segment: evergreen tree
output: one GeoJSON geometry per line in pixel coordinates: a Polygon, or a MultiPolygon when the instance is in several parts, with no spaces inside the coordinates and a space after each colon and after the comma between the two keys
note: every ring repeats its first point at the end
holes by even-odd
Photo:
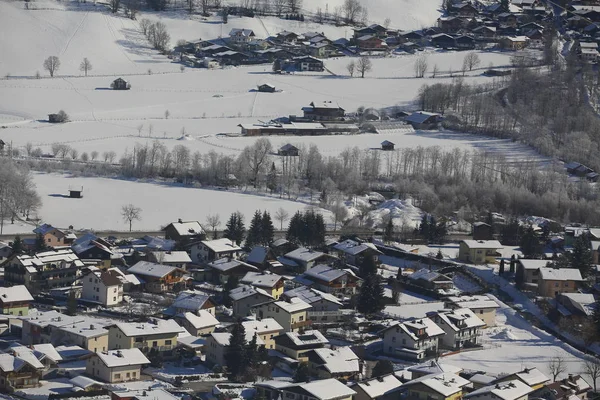
{"type": "Polygon", "coordinates": [[[258,209],[254,214],[253,218],[252,218],[245,243],[245,247],[248,249],[254,248],[253,247],[262,243],[262,230],[263,226],[262,221],[263,218],[261,213],[258,209]]]}
{"type": "Polygon", "coordinates": [[[537,235],[532,227],[528,227],[525,231],[523,235],[520,240],[520,247],[523,254],[525,258],[536,258],[542,255],[542,246],[537,235]]]}
{"type": "Polygon", "coordinates": [[[359,292],[357,305],[357,309],[360,313],[367,314],[373,314],[381,311],[384,307],[384,291],[379,278],[377,275],[370,275],[364,279],[359,292]]]}
{"type": "Polygon", "coordinates": [[[227,280],[224,286],[223,296],[222,301],[224,305],[229,306],[231,305],[231,299],[229,296],[229,292],[234,289],[238,287],[239,283],[238,277],[234,275],[230,275],[227,280]]]}
{"type": "Polygon", "coordinates": [[[308,382],[310,378],[310,374],[308,364],[305,362],[301,362],[298,366],[294,374],[294,382],[308,382]]]}
{"type": "Polygon", "coordinates": [[[264,211],[261,222],[261,244],[265,246],[269,246],[274,240],[274,231],[275,231],[274,227],[273,222],[270,215],[267,211],[264,211]]]}
{"type": "Polygon", "coordinates": [[[486,218],[486,222],[490,227],[490,233],[492,239],[495,233],[495,225],[492,213],[490,212],[489,211],[486,218]]]}
{"type": "Polygon", "coordinates": [[[516,258],[514,254],[511,257],[509,269],[509,271],[512,275],[513,274],[515,273],[516,263],[516,258]]]}
{"type": "Polygon", "coordinates": [[[320,247],[324,245],[325,241],[325,235],[326,231],[324,218],[321,213],[316,213],[315,216],[313,229],[312,234],[312,241],[311,243],[313,247],[320,247]]]}
{"type": "Polygon", "coordinates": [[[290,220],[287,231],[286,235],[286,239],[290,242],[297,245],[301,245],[301,238],[303,227],[303,220],[302,215],[300,211],[299,211],[294,214],[290,220]]]}
{"type": "Polygon", "coordinates": [[[438,250],[438,251],[436,255],[436,259],[441,260],[442,260],[444,256],[443,255],[442,250],[441,252],[441,248],[439,249],[438,250]]]}
{"type": "Polygon", "coordinates": [[[584,278],[588,277],[592,271],[592,253],[590,249],[590,242],[587,235],[581,235],[577,237],[573,245],[573,249],[569,256],[571,267],[579,270],[584,278]]]}
{"type": "Polygon", "coordinates": [[[277,173],[276,168],[274,163],[273,162],[270,170],[267,176],[267,180],[266,185],[270,191],[272,195],[273,193],[277,187],[277,173]]]}
{"type": "Polygon", "coordinates": [[[377,266],[373,257],[368,255],[364,257],[363,257],[362,261],[359,267],[359,276],[364,279],[372,275],[376,275],[377,273],[377,266]]]}
{"type": "Polygon", "coordinates": [[[394,227],[392,218],[389,218],[389,219],[384,229],[383,236],[384,242],[390,242],[393,240],[394,232],[394,227]]]}
{"type": "Polygon", "coordinates": [[[443,244],[445,241],[448,234],[447,226],[445,220],[443,220],[435,224],[435,233],[432,238],[435,243],[443,244]]]}
{"type": "Polygon", "coordinates": [[[504,12],[509,12],[509,8],[510,0],[500,0],[500,9],[504,12]]]}
{"type": "Polygon", "coordinates": [[[510,245],[512,246],[520,244],[518,239],[521,229],[519,222],[515,219],[511,219],[508,223],[503,226],[501,230],[501,242],[505,245],[510,245]]]}
{"type": "Polygon", "coordinates": [[[430,235],[430,219],[428,214],[423,214],[420,225],[419,226],[419,234],[427,241],[430,235]]]}
{"type": "Polygon", "coordinates": [[[78,300],[77,300],[75,291],[74,290],[70,291],[69,296],[67,300],[67,315],[71,316],[75,316],[77,313],[78,300]]]}
{"type": "Polygon", "coordinates": [[[47,247],[43,237],[41,233],[37,233],[36,236],[34,247],[35,251],[37,252],[41,252],[47,249],[47,247]]]}
{"type": "Polygon", "coordinates": [[[224,237],[228,238],[234,242],[239,246],[243,240],[245,235],[245,227],[242,214],[238,211],[233,213],[232,213],[226,225],[226,228],[224,232],[224,237]]]}
{"type": "Polygon", "coordinates": [[[23,250],[23,243],[20,236],[18,235],[17,235],[14,240],[12,246],[12,250],[14,254],[21,254],[23,250]]]}
{"type": "Polygon", "coordinates": [[[394,372],[394,367],[391,361],[387,360],[379,360],[373,368],[371,376],[373,378],[375,378],[383,376],[390,374],[394,372]]]}
{"type": "Polygon", "coordinates": [[[245,359],[247,362],[247,368],[256,368],[260,362],[259,357],[257,341],[257,334],[255,333],[250,342],[247,344],[246,349],[245,359]]]}
{"type": "Polygon", "coordinates": [[[501,259],[500,265],[499,268],[499,275],[502,276],[504,274],[505,270],[505,263],[504,259],[501,259]]]}
{"type": "Polygon", "coordinates": [[[238,320],[234,325],[232,330],[228,347],[225,356],[225,360],[228,371],[231,377],[235,379],[243,374],[245,366],[247,365],[246,354],[246,350],[245,329],[240,320],[238,320]]]}

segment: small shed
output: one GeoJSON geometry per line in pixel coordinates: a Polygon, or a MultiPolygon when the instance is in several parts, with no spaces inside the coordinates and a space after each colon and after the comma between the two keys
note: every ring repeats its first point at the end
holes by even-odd
{"type": "Polygon", "coordinates": [[[121,78],[117,78],[112,82],[111,87],[114,90],[129,90],[131,86],[130,87],[130,83],[125,80],[121,78]]]}
{"type": "Polygon", "coordinates": [[[261,92],[272,93],[276,91],[276,87],[270,84],[266,83],[264,84],[258,85],[258,91],[261,92]]]}
{"type": "Polygon", "coordinates": [[[283,156],[299,156],[299,149],[296,147],[288,143],[280,148],[278,151],[278,155],[283,156]]]}
{"type": "Polygon", "coordinates": [[[82,198],[83,196],[83,186],[70,186],[69,189],[69,197],[72,198],[82,198]]]}
{"type": "Polygon", "coordinates": [[[381,143],[381,149],[387,151],[393,151],[395,146],[395,144],[387,140],[386,140],[381,143]]]}
{"type": "Polygon", "coordinates": [[[61,116],[58,114],[54,113],[52,114],[48,114],[48,121],[51,123],[59,123],[63,122],[61,116]]]}

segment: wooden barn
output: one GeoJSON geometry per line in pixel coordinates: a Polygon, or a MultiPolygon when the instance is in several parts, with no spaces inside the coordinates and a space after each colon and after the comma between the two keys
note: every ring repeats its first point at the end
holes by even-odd
{"type": "Polygon", "coordinates": [[[280,148],[278,151],[278,155],[283,156],[299,156],[299,149],[296,147],[288,143],[280,148]]]}
{"type": "Polygon", "coordinates": [[[130,83],[125,80],[121,78],[116,78],[111,84],[111,88],[114,90],[128,90],[131,88],[130,83]]]}
{"type": "Polygon", "coordinates": [[[264,84],[258,85],[258,91],[261,92],[270,93],[274,93],[276,90],[275,86],[274,86],[270,84],[266,83],[264,84]]]}
{"type": "Polygon", "coordinates": [[[394,149],[395,144],[394,143],[387,140],[386,140],[381,143],[381,149],[387,151],[393,151],[394,149]]]}
{"type": "Polygon", "coordinates": [[[83,196],[83,186],[70,186],[69,189],[69,197],[72,198],[82,198],[83,196]]]}

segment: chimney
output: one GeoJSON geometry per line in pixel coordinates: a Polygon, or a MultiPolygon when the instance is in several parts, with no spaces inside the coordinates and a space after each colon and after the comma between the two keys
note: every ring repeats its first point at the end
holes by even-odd
{"type": "Polygon", "coordinates": [[[180,224],[183,223],[182,219],[180,217],[178,220],[178,224],[179,222],[180,224]]]}

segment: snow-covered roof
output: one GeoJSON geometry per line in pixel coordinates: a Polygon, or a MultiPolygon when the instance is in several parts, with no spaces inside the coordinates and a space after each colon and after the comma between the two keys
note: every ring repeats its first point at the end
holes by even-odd
{"type": "Polygon", "coordinates": [[[279,275],[275,274],[266,274],[258,272],[247,272],[246,275],[239,282],[249,284],[251,285],[266,288],[272,288],[276,286],[279,281],[283,279],[283,277],[279,275]]]}
{"type": "Polygon", "coordinates": [[[174,222],[170,224],[176,231],[178,235],[182,237],[191,236],[196,236],[204,234],[205,232],[201,225],[198,221],[189,221],[185,222],[174,222]]]}
{"type": "Polygon", "coordinates": [[[434,271],[431,271],[426,268],[421,268],[421,269],[409,275],[408,278],[412,280],[423,280],[431,282],[441,277],[445,281],[452,282],[452,279],[442,274],[438,273],[434,271]]]}
{"type": "Polygon", "coordinates": [[[324,264],[319,264],[307,270],[304,275],[310,278],[315,278],[322,281],[330,282],[349,274],[349,271],[341,269],[336,268],[332,266],[324,264]]]}
{"type": "Polygon", "coordinates": [[[208,240],[202,241],[201,243],[216,253],[219,253],[235,251],[242,251],[241,247],[237,246],[232,240],[225,238],[220,238],[222,239],[208,240]]]}
{"type": "MultiPolygon", "coordinates": [[[[216,342],[222,346],[229,346],[230,341],[231,337],[231,332],[214,332],[209,335],[216,341],[216,342]]],[[[257,344],[261,345],[265,343],[264,342],[256,331],[247,329],[245,329],[245,339],[248,343],[253,339],[256,334],[257,344]]],[[[242,325],[243,325],[247,322],[243,322],[242,325]]]]}
{"type": "Polygon", "coordinates": [[[526,259],[518,259],[519,262],[525,270],[536,270],[540,268],[546,267],[549,261],[548,260],[526,259]]]}
{"type": "Polygon", "coordinates": [[[273,303],[275,305],[279,307],[290,314],[293,313],[305,310],[312,308],[312,306],[299,298],[295,297],[290,299],[289,302],[283,301],[277,301],[273,303]]]}
{"type": "Polygon", "coordinates": [[[304,286],[299,286],[301,287],[284,292],[284,296],[288,298],[299,298],[308,304],[312,304],[319,301],[323,300],[331,302],[341,306],[342,304],[334,295],[311,288],[304,286]]]}
{"type": "MultiPolygon", "coordinates": [[[[415,123],[422,123],[424,122],[431,117],[438,116],[439,116],[439,114],[426,112],[424,111],[419,111],[413,113],[405,118],[405,121],[415,123]]],[[[449,36],[444,34],[438,34],[440,35],[436,35],[432,36],[432,38],[438,36],[449,36]]]]}
{"type": "Polygon", "coordinates": [[[499,305],[491,298],[486,295],[466,295],[464,296],[450,296],[447,300],[457,306],[464,308],[468,308],[472,310],[477,309],[495,308],[499,308],[499,305]]]}
{"type": "Polygon", "coordinates": [[[201,311],[206,302],[210,300],[210,296],[207,295],[202,292],[191,291],[187,290],[189,291],[184,291],[179,294],[172,305],[173,308],[177,309],[181,309],[188,310],[194,312],[201,311]]]}
{"type": "Polygon", "coordinates": [[[275,319],[271,318],[264,318],[266,319],[258,320],[244,321],[242,324],[247,332],[251,331],[260,335],[267,332],[279,331],[283,331],[284,329],[275,319]]]}
{"type": "Polygon", "coordinates": [[[541,278],[545,280],[572,281],[584,281],[579,270],[575,268],[552,268],[544,267],[539,269],[541,278]]]}
{"type": "Polygon", "coordinates": [[[60,356],[63,360],[67,360],[74,359],[86,356],[92,353],[91,351],[76,345],[62,345],[60,346],[56,346],[56,351],[60,356]]]}
{"type": "MultiPolygon", "coordinates": [[[[17,357],[10,354],[2,353],[0,356],[0,370],[6,373],[16,371],[18,371],[29,363],[20,357],[17,357]]],[[[43,364],[42,367],[33,367],[39,369],[43,369],[43,364]]]]}
{"type": "Polygon", "coordinates": [[[466,308],[461,308],[448,312],[442,312],[438,313],[439,317],[449,326],[455,331],[459,331],[463,329],[467,329],[480,327],[485,326],[485,323],[474,314],[470,309],[466,308]]]}
{"type": "Polygon", "coordinates": [[[33,347],[35,350],[46,355],[46,357],[56,363],[63,360],[62,356],[61,356],[53,345],[49,343],[46,343],[42,344],[34,344],[33,347]]]}
{"type": "Polygon", "coordinates": [[[177,334],[185,331],[176,321],[171,319],[167,320],[157,319],[153,319],[152,322],[139,323],[133,322],[128,323],[124,322],[114,324],[125,336],[130,337],[142,336],[160,334],[177,334]]]}
{"type": "Polygon", "coordinates": [[[99,352],[95,353],[106,366],[110,368],[126,366],[135,366],[139,365],[150,364],[150,362],[138,348],[127,349],[111,350],[103,352],[99,352]]]}
{"type": "MultiPolygon", "coordinates": [[[[359,243],[351,239],[347,239],[333,246],[335,250],[341,251],[347,254],[354,255],[359,254],[365,250],[369,249],[379,254],[383,254],[371,243],[359,243]]],[[[389,142],[387,143],[394,144],[389,142]]]]}
{"type": "Polygon", "coordinates": [[[356,385],[359,387],[372,399],[376,399],[376,398],[389,395],[398,391],[401,389],[402,383],[394,374],[390,374],[385,376],[371,379],[360,382],[356,385]]]}
{"type": "Polygon", "coordinates": [[[16,357],[21,359],[33,367],[37,369],[42,369],[46,366],[40,361],[45,358],[45,354],[36,350],[20,345],[14,345],[16,346],[11,346],[9,351],[16,357]]]}
{"type": "Polygon", "coordinates": [[[100,385],[100,386],[104,385],[104,384],[88,377],[81,375],[79,375],[69,380],[73,385],[79,387],[83,389],[87,389],[88,388],[95,385],[100,385]]]}
{"type": "Polygon", "coordinates": [[[324,255],[324,253],[302,247],[285,254],[285,257],[295,260],[305,262],[309,262],[315,260],[324,255]]]}
{"type": "Polygon", "coordinates": [[[239,266],[243,266],[247,268],[253,270],[258,271],[258,268],[239,260],[226,258],[220,258],[208,264],[209,267],[220,271],[225,272],[230,270],[239,266]]]}
{"type": "MultiPolygon", "coordinates": [[[[530,386],[534,386],[550,381],[550,379],[535,367],[531,368],[525,368],[524,370],[508,375],[510,376],[514,376],[516,377],[525,383],[530,386]]],[[[506,379],[504,377],[499,379],[506,379]]]]}
{"type": "Polygon", "coordinates": [[[133,398],[140,399],[163,400],[180,400],[180,397],[178,397],[161,388],[148,388],[144,389],[134,389],[136,390],[127,389],[123,391],[111,391],[119,398],[133,398]]]}
{"type": "Polygon", "coordinates": [[[194,349],[199,349],[205,346],[206,342],[206,339],[202,337],[198,337],[190,335],[186,336],[180,337],[177,338],[178,343],[180,343],[187,347],[194,349]]]}
{"type": "Polygon", "coordinates": [[[246,259],[247,262],[261,264],[264,262],[268,253],[268,247],[260,246],[255,246],[248,255],[246,259]]]}
{"type": "Polygon", "coordinates": [[[192,261],[190,257],[187,252],[183,251],[156,251],[151,253],[154,259],[163,263],[191,263],[192,261]]]}
{"type": "Polygon", "coordinates": [[[254,36],[254,34],[253,30],[249,29],[246,29],[234,28],[230,31],[229,35],[232,36],[243,36],[247,37],[254,36]]]}
{"type": "Polygon", "coordinates": [[[464,398],[475,398],[482,397],[506,400],[515,400],[527,395],[534,391],[531,387],[519,380],[515,380],[499,383],[481,388],[465,395],[464,398]]]}
{"type": "Polygon", "coordinates": [[[339,347],[334,350],[326,348],[321,348],[312,350],[323,362],[322,367],[326,369],[330,374],[359,372],[360,369],[359,364],[359,357],[348,347],[339,347]]]}
{"type": "Polygon", "coordinates": [[[153,277],[157,278],[161,278],[171,273],[178,269],[175,267],[162,265],[146,261],[139,261],[134,265],[127,270],[128,273],[139,275],[153,277]]]}
{"type": "Polygon", "coordinates": [[[220,323],[211,313],[205,310],[200,310],[198,313],[199,315],[189,312],[183,313],[183,318],[189,322],[195,329],[201,329],[219,325],[220,323]]]}
{"type": "Polygon", "coordinates": [[[75,316],[69,316],[53,310],[51,311],[43,311],[31,312],[26,316],[21,316],[17,318],[39,327],[44,328],[48,326],[52,326],[71,333],[78,336],[82,336],[87,338],[107,335],[108,331],[104,327],[111,325],[114,321],[110,320],[83,314],[75,316]]]}
{"type": "Polygon", "coordinates": [[[450,364],[442,363],[433,360],[424,364],[418,365],[408,368],[408,371],[413,372],[417,372],[421,374],[453,374],[457,375],[464,370],[459,367],[450,364]]]}
{"type": "Polygon", "coordinates": [[[405,386],[411,386],[415,384],[420,383],[426,386],[432,390],[443,395],[445,398],[461,391],[462,391],[462,388],[470,383],[469,381],[455,374],[439,374],[437,375],[426,375],[405,383],[405,386]]]}
{"type": "MultiPolygon", "coordinates": [[[[331,400],[341,398],[345,398],[356,395],[356,392],[336,379],[331,378],[327,379],[318,380],[307,383],[300,384],[297,386],[309,393],[314,397],[320,400],[331,400]]],[[[285,387],[282,391],[286,391],[285,387]]]]}
{"type": "Polygon", "coordinates": [[[0,302],[5,303],[20,302],[33,301],[33,298],[26,287],[23,285],[16,285],[18,286],[6,287],[0,287],[0,302]]]}
{"type": "Polygon", "coordinates": [[[590,316],[593,315],[594,310],[596,302],[595,298],[593,294],[575,293],[561,293],[560,296],[566,298],[570,301],[572,305],[578,309],[583,313],[590,316]]]}
{"type": "Polygon", "coordinates": [[[325,344],[329,343],[329,339],[325,338],[323,334],[317,330],[310,330],[303,333],[293,332],[287,332],[284,334],[294,345],[299,346],[314,344],[325,344]]]}
{"type": "Polygon", "coordinates": [[[495,240],[464,240],[461,242],[466,244],[468,248],[473,249],[501,249],[504,247],[499,241],[495,240]]]}
{"type": "Polygon", "coordinates": [[[258,294],[265,296],[273,300],[273,296],[264,290],[260,288],[247,285],[243,285],[233,289],[229,292],[229,296],[232,300],[236,301],[258,294]]]}
{"type": "Polygon", "coordinates": [[[426,338],[422,334],[420,337],[417,333],[422,330],[424,334],[428,338],[444,335],[444,331],[429,318],[420,318],[406,321],[401,323],[396,323],[389,326],[384,331],[395,328],[398,328],[405,332],[406,334],[414,340],[416,341],[426,338]]]}
{"type": "Polygon", "coordinates": [[[28,255],[21,255],[17,256],[17,260],[25,267],[40,267],[49,264],[54,264],[61,267],[63,262],[65,263],[65,267],[69,268],[73,266],[82,267],[85,265],[69,247],[61,249],[37,253],[32,256],[28,255]]]}

